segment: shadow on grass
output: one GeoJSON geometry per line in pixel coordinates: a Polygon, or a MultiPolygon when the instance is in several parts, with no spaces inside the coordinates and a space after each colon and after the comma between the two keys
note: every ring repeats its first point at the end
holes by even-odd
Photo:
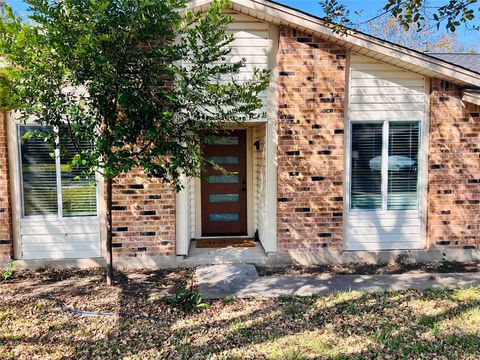
{"type": "MultiPolygon", "coordinates": [[[[118,285],[110,289],[103,284],[102,273],[93,273],[91,277],[80,272],[81,277],[69,276],[69,287],[60,280],[49,295],[81,309],[109,311],[122,316],[89,318],[65,312],[51,300],[40,300],[32,296],[0,304],[0,317],[5,327],[0,335],[0,347],[10,350],[34,347],[40,357],[55,349],[66,357],[79,358],[115,358],[127,356],[139,358],[267,358],[290,359],[313,358],[369,358],[386,355],[403,358],[443,356],[450,353],[455,358],[477,358],[480,354],[479,318],[469,326],[463,319],[480,310],[480,290],[474,289],[470,295],[459,296],[456,290],[406,291],[368,294],[359,292],[344,292],[321,297],[283,297],[275,299],[236,299],[230,303],[220,300],[210,302],[211,307],[199,313],[184,313],[164,301],[165,297],[190,283],[189,273],[161,272],[117,273],[118,285]],[[29,321],[36,332],[6,331],[15,328],[15,324],[29,321]],[[155,316],[159,321],[141,320],[138,316],[155,316]],[[15,317],[8,312],[16,310],[15,317]]],[[[31,293],[45,293],[31,286],[31,293]]],[[[43,288],[42,282],[38,280],[37,287],[43,288]]]]}

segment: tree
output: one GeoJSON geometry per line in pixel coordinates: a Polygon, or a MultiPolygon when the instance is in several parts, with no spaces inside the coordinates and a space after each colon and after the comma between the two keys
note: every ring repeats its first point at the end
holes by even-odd
{"type": "Polygon", "coordinates": [[[479,8],[478,0],[446,0],[432,4],[427,0],[385,0],[385,4],[379,14],[363,22],[356,22],[351,20],[348,6],[336,0],[321,0],[320,3],[325,14],[324,18],[332,27],[336,32],[344,32],[347,28],[357,30],[363,25],[385,15],[393,17],[404,30],[409,30],[413,25],[419,30],[424,29],[428,29],[432,26],[438,29],[443,25],[449,32],[454,32],[459,26],[463,25],[468,29],[475,30],[479,30],[480,26],[473,22],[478,14],[479,8]]]}
{"type": "Polygon", "coordinates": [[[430,27],[418,30],[415,25],[406,30],[396,20],[396,18],[388,15],[384,15],[366,23],[361,30],[366,33],[391,42],[402,45],[408,48],[428,53],[453,52],[476,52],[476,46],[468,46],[460,40],[456,33],[443,33],[439,34],[430,27]]]}
{"type": "Polygon", "coordinates": [[[65,136],[76,146],[71,165],[87,169],[86,176],[96,171],[104,177],[106,185],[107,233],[107,283],[113,284],[112,245],[112,182],[118,175],[137,168],[142,169],[149,176],[158,177],[171,184],[176,191],[181,190],[180,175],[199,176],[207,160],[202,155],[202,145],[226,124],[262,117],[260,93],[268,87],[268,71],[255,70],[253,78],[241,81],[237,76],[246,61],[230,62],[229,57],[233,36],[227,30],[232,19],[222,11],[229,3],[224,0],[215,0],[205,14],[179,11],[185,8],[184,0],[28,0],[30,21],[26,22],[14,14],[9,6],[1,4],[2,16],[0,22],[0,56],[8,65],[3,71],[3,108],[17,109],[21,120],[31,119],[56,131],[43,131],[29,136],[41,136],[54,147],[67,152],[58,142],[58,134],[65,136]],[[83,142],[91,143],[91,148],[83,149],[77,145],[83,142]]]}

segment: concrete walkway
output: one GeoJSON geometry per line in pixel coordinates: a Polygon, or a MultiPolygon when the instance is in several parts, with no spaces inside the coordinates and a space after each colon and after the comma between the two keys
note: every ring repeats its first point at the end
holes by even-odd
{"type": "Polygon", "coordinates": [[[240,264],[238,265],[216,265],[199,267],[196,271],[196,280],[200,294],[206,299],[217,299],[232,296],[243,298],[258,297],[294,296],[324,295],[339,291],[351,291],[358,290],[368,292],[414,289],[420,290],[430,288],[449,288],[466,287],[474,285],[480,286],[480,273],[416,274],[381,275],[331,275],[327,274],[316,276],[289,276],[259,277],[254,265],[240,264]]]}

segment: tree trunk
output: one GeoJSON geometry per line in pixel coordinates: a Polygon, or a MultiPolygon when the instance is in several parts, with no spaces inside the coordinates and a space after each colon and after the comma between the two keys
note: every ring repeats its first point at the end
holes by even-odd
{"type": "Polygon", "coordinates": [[[107,285],[110,286],[114,284],[113,258],[112,249],[112,189],[113,185],[112,182],[112,178],[106,178],[107,185],[106,207],[106,231],[107,229],[106,247],[107,255],[106,253],[107,271],[107,285]]]}

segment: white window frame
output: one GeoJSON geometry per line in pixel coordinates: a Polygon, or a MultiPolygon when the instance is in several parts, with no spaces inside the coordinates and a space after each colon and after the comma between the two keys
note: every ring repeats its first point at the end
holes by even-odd
{"type": "MultiPolygon", "coordinates": [[[[18,163],[19,164],[18,171],[20,202],[20,220],[39,220],[43,219],[47,220],[82,219],[98,219],[99,215],[99,187],[100,183],[96,172],[95,177],[96,211],[95,215],[75,216],[63,216],[63,205],[61,173],[61,166],[60,153],[59,149],[55,149],[55,165],[56,177],[57,199],[57,214],[43,215],[25,215],[24,196],[24,187],[23,180],[21,143],[22,141],[20,131],[21,127],[25,126],[34,127],[49,127],[42,125],[28,122],[26,123],[17,123],[15,129],[15,135],[17,139],[18,163]]],[[[58,129],[54,128],[54,132],[58,132],[58,129]]]]}
{"type": "Polygon", "coordinates": [[[424,152],[424,121],[416,119],[408,120],[348,120],[348,141],[346,153],[346,189],[347,187],[345,206],[348,213],[387,213],[391,214],[395,213],[404,214],[421,212],[423,201],[422,180],[425,175],[423,170],[424,166],[424,158],[422,155],[424,152]],[[417,176],[417,208],[406,210],[388,210],[388,170],[389,130],[390,123],[404,123],[406,122],[417,122],[419,125],[418,165],[417,176]],[[352,209],[351,204],[352,176],[352,147],[353,133],[352,128],[353,124],[378,124],[382,123],[382,167],[381,174],[382,180],[381,189],[382,207],[377,209],[352,209]]]}

